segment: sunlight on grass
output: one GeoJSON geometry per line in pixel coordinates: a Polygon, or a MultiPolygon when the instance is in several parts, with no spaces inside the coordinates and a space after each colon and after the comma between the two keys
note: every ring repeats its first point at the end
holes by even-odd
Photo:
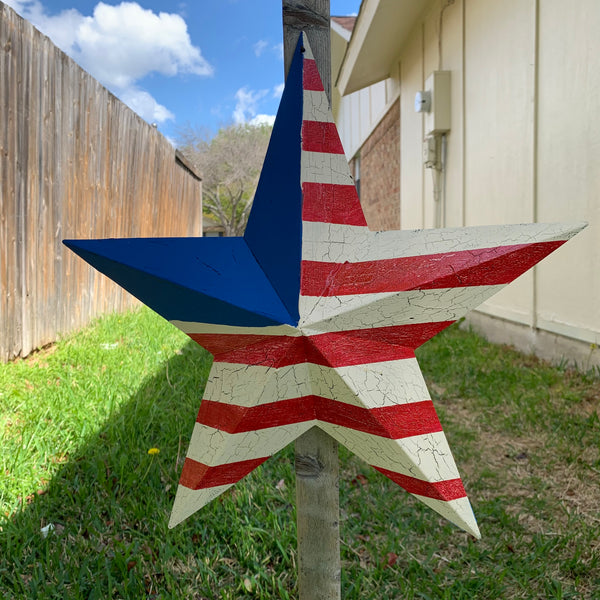
{"type": "MultiPolygon", "coordinates": [[[[0,506],[0,598],[223,598],[295,598],[296,547],[293,448],[286,449],[173,531],[167,529],[168,517],[211,359],[200,347],[146,308],[129,314],[110,316],[30,358],[0,366],[0,506]]],[[[600,587],[600,422],[600,381],[592,376],[553,367],[453,327],[421,348],[419,358],[482,529],[483,539],[476,543],[342,448],[340,491],[344,598],[593,598],[600,587]]]]}

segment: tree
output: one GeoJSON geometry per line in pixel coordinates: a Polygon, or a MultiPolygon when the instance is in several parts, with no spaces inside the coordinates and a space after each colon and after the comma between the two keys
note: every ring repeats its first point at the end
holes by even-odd
{"type": "Polygon", "coordinates": [[[211,138],[190,126],[181,131],[178,137],[178,148],[191,163],[198,169],[203,181],[203,212],[212,217],[224,227],[226,236],[239,236],[244,232],[270,137],[272,127],[266,124],[260,125],[241,124],[221,128],[215,136],[211,138]]]}

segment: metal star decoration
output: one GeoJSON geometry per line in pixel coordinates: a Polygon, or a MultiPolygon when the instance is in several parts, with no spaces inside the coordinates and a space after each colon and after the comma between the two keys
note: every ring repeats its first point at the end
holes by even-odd
{"type": "Polygon", "coordinates": [[[413,351],[548,255],[581,229],[582,225],[522,225],[433,230],[370,232],[367,227],[311,50],[301,37],[293,59],[245,235],[241,238],[174,238],[65,241],[67,246],[190,336],[215,356],[191,439],[169,525],[173,527],[220,494],[311,427],[319,426],[386,476],[464,530],[479,538],[479,531],[457,469],[413,351]]]}

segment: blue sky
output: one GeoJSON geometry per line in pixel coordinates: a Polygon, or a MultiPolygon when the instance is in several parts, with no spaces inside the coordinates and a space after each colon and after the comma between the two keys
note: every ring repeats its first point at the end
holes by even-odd
{"type": "MultiPolygon", "coordinates": [[[[149,122],[157,123],[159,131],[174,140],[179,129],[187,124],[215,132],[219,126],[233,122],[253,122],[271,119],[276,112],[283,83],[281,0],[191,0],[187,1],[141,0],[127,2],[75,0],[3,0],[45,33],[68,54],[149,122]]],[[[337,15],[357,14],[361,0],[331,0],[331,13],[337,15]]]]}

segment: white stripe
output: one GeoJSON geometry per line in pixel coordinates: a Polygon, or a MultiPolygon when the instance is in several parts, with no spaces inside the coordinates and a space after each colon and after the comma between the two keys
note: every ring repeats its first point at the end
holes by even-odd
{"type": "Polygon", "coordinates": [[[470,504],[469,500],[465,497],[447,501],[440,500],[413,494],[413,496],[421,501],[437,512],[445,518],[478,539],[480,539],[481,535],[470,504]]]}
{"type": "Polygon", "coordinates": [[[303,58],[306,59],[314,60],[314,55],[313,55],[311,47],[310,47],[306,33],[303,33],[303,45],[304,49],[303,58]]]}
{"type": "Polygon", "coordinates": [[[178,486],[168,526],[171,529],[186,519],[194,513],[217,497],[234,484],[228,484],[197,490],[193,490],[180,485],[178,486]]]}
{"type": "Polygon", "coordinates": [[[394,440],[350,429],[342,426],[319,422],[319,426],[351,451],[371,465],[405,475],[432,482],[439,482],[460,477],[443,431],[394,440]]]}
{"type": "Polygon", "coordinates": [[[353,180],[349,172],[349,168],[344,154],[335,154],[305,151],[301,151],[301,179],[302,183],[306,182],[332,184],[349,185],[353,185],[353,180]]]}
{"type": "Polygon", "coordinates": [[[311,420],[304,422],[233,434],[197,423],[195,424],[188,452],[187,457],[212,467],[242,461],[263,458],[273,455],[313,426],[318,425],[354,453],[371,465],[427,481],[436,482],[458,478],[458,471],[443,432],[432,433],[395,440],[320,421],[311,420]]]}
{"type": "Polygon", "coordinates": [[[299,330],[290,325],[284,325],[260,327],[244,327],[184,321],[174,320],[169,322],[187,334],[212,334],[235,335],[239,334],[244,335],[257,335],[286,336],[297,337],[303,334],[299,330]]]}
{"type": "MultiPolygon", "coordinates": [[[[424,401],[431,399],[424,379],[416,358],[398,360],[343,367],[339,367],[335,369],[352,393],[351,398],[357,398],[356,404],[368,408],[378,408],[424,401]]],[[[335,390],[330,399],[346,401],[343,396],[335,396],[335,390]]]]}
{"type": "Polygon", "coordinates": [[[303,241],[302,256],[303,260],[334,262],[359,262],[481,249],[520,244],[526,244],[570,239],[586,224],[533,224],[473,227],[451,229],[372,232],[363,227],[313,222],[303,222],[303,241]]]}
{"type": "Polygon", "coordinates": [[[210,466],[215,466],[271,456],[280,450],[314,425],[314,420],[301,423],[270,428],[254,431],[230,434],[218,429],[195,423],[194,429],[188,450],[187,457],[210,466]]]}
{"type": "Polygon", "coordinates": [[[287,366],[276,369],[264,366],[245,366],[227,363],[213,363],[203,398],[210,401],[227,403],[245,407],[250,407],[311,395],[366,408],[377,408],[430,400],[430,396],[416,359],[412,358],[335,368],[308,363],[287,366]]]}
{"type": "Polygon", "coordinates": [[[327,97],[324,91],[303,90],[303,120],[307,120],[332,123],[334,122],[327,97]]]}
{"type": "Polygon", "coordinates": [[[396,325],[402,325],[454,321],[465,315],[468,311],[482,303],[505,286],[478,286],[424,290],[415,290],[356,295],[317,297],[301,296],[299,305],[300,315],[299,327],[306,335],[396,325]]]}

